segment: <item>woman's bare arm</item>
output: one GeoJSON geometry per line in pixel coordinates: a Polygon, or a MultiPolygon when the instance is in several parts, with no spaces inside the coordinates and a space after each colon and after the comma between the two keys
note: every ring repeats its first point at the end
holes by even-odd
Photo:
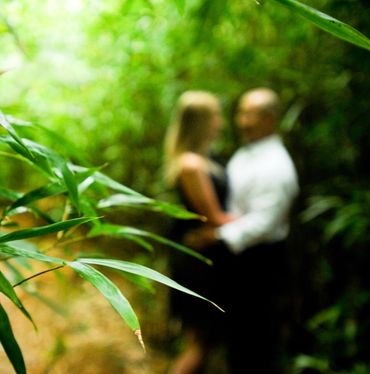
{"type": "Polygon", "coordinates": [[[231,215],[223,211],[218,200],[213,184],[208,174],[206,161],[199,155],[192,153],[185,153],[180,159],[180,167],[179,182],[185,195],[193,208],[197,213],[206,217],[211,225],[219,226],[228,222],[236,218],[231,215]]]}

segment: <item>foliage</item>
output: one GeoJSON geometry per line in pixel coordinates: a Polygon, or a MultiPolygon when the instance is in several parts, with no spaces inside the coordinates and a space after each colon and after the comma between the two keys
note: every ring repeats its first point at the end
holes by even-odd
{"type": "MultiPolygon", "coordinates": [[[[121,193],[119,202],[121,206],[144,206],[170,214],[178,218],[195,218],[196,216],[173,205],[150,199],[116,182],[94,168],[85,168],[72,163],[50,149],[18,134],[22,128],[16,130],[13,125],[18,122],[0,112],[1,124],[8,134],[0,137],[0,144],[11,149],[13,153],[1,152],[3,157],[16,157],[45,175],[46,182],[35,189],[24,193],[20,193],[1,185],[0,194],[1,200],[6,203],[2,210],[0,222],[3,229],[11,225],[17,226],[17,217],[29,211],[38,219],[45,220],[47,224],[29,228],[17,228],[7,233],[3,231],[0,234],[0,261],[8,267],[8,271],[0,271],[0,291],[7,297],[32,321],[31,317],[12,288],[23,285],[31,279],[50,271],[56,271],[66,266],[71,268],[100,291],[143,343],[138,319],[129,302],[115,284],[91,265],[99,265],[120,270],[122,272],[146,277],[197,297],[203,297],[185,288],[163,275],[142,265],[118,260],[83,258],[68,259],[47,255],[46,251],[28,242],[29,239],[57,234],[53,247],[66,247],[69,243],[103,235],[113,235],[136,241],[147,247],[153,247],[145,238],[150,238],[207,261],[203,256],[158,235],[152,234],[138,228],[108,225],[98,214],[99,206],[108,207],[107,202],[112,201],[109,189],[117,190],[121,193]],[[11,284],[11,279],[18,279],[22,272],[19,268],[27,268],[28,264],[20,262],[20,258],[58,265],[11,284]],[[65,209],[56,214],[52,214],[36,205],[44,198],[57,196],[62,198],[65,209]],[[77,226],[88,224],[87,233],[74,230],[77,226]]],[[[0,303],[1,322],[0,327],[0,341],[12,364],[17,373],[26,373],[22,354],[14,336],[5,310],[0,303]]]]}
{"type": "MultiPolygon", "coordinates": [[[[162,191],[160,146],[173,105],[179,93],[190,88],[208,89],[218,94],[224,105],[227,120],[232,120],[235,98],[248,87],[268,85],[280,92],[285,112],[281,128],[299,171],[301,188],[291,240],[293,270],[297,280],[294,295],[297,325],[291,326],[289,357],[296,356],[295,364],[297,373],[309,369],[324,373],[368,373],[369,299],[367,272],[369,261],[369,187],[368,164],[370,144],[366,122],[369,101],[370,69],[367,36],[370,32],[367,0],[311,0],[308,7],[294,0],[257,1],[211,0],[109,0],[102,2],[64,1],[5,1],[0,16],[1,72],[9,71],[1,77],[0,103],[3,110],[16,116],[31,119],[34,125],[7,117],[17,129],[0,140],[14,151],[1,150],[1,156],[7,158],[0,171],[0,178],[8,184],[0,189],[0,197],[8,203],[4,214],[16,217],[25,207],[43,221],[46,227],[60,221],[65,211],[70,219],[98,216],[101,210],[130,206],[176,214],[172,207],[131,191],[126,185],[149,196],[158,196],[162,191]],[[52,212],[44,212],[36,203],[46,195],[69,201],[67,208],[60,206],[52,212]],[[347,44],[330,33],[351,42],[347,44]],[[90,165],[104,165],[104,175],[101,168],[90,165]],[[328,32],[315,28],[312,22],[328,32]]],[[[90,235],[124,236],[149,250],[158,238],[150,232],[133,227],[120,226],[97,219],[86,223],[90,235]]],[[[238,144],[233,129],[227,126],[223,139],[214,150],[227,159],[238,144]]],[[[74,230],[56,239],[58,246],[73,239],[74,230]]],[[[82,273],[90,263],[79,263],[76,268],[82,273]]],[[[13,294],[13,301],[26,313],[13,294]]]]}
{"type": "MultiPolygon", "coordinates": [[[[94,2],[87,7],[82,1],[55,3],[16,1],[7,3],[4,16],[15,31],[2,37],[3,69],[14,68],[2,77],[3,89],[0,93],[0,101],[4,110],[46,125],[68,140],[61,148],[55,137],[42,136],[42,142],[80,162],[81,154],[86,155],[88,164],[98,165],[107,164],[106,172],[119,181],[151,196],[156,195],[164,188],[160,185],[161,169],[161,158],[158,142],[163,136],[176,96],[185,89],[199,87],[218,93],[226,107],[230,107],[234,99],[245,87],[264,84],[273,86],[282,93],[283,102],[289,106],[299,97],[306,107],[317,98],[316,89],[320,90],[320,97],[325,97],[325,103],[341,100],[351,78],[351,71],[336,63],[345,53],[343,43],[303,22],[275,2],[266,2],[262,5],[247,1],[133,1],[110,0],[103,2],[94,2]],[[310,59],[315,56],[315,65],[310,59]],[[75,143],[78,139],[78,151],[75,143]]],[[[232,132],[227,130],[226,141],[218,147],[227,155],[232,151],[232,132]]],[[[11,179],[12,170],[3,170],[3,177],[11,179]]],[[[323,1],[316,0],[315,4],[323,9],[323,1]]],[[[362,11],[359,4],[350,11],[362,11]]],[[[340,17],[349,22],[352,18],[340,17]]],[[[353,52],[364,56],[365,52],[353,52]]]]}

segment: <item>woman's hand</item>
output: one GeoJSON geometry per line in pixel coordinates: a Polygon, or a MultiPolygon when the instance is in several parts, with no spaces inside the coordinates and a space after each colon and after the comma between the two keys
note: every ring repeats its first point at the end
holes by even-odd
{"type": "Polygon", "coordinates": [[[193,249],[200,251],[204,250],[207,247],[217,242],[218,238],[217,233],[217,228],[213,226],[207,225],[206,226],[196,229],[190,231],[185,235],[184,242],[185,245],[193,249]]]}

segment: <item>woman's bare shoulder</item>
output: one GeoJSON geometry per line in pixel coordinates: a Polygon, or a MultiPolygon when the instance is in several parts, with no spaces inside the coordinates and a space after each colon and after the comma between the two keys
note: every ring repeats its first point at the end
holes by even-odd
{"type": "Polygon", "coordinates": [[[202,156],[196,153],[192,152],[185,152],[179,159],[179,165],[181,170],[185,172],[203,171],[207,169],[207,163],[206,159],[202,156]]]}

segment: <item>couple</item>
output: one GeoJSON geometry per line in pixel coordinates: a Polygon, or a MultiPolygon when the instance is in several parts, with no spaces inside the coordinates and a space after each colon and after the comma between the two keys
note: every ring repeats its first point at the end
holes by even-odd
{"type": "Polygon", "coordinates": [[[227,360],[232,374],[253,373],[270,374],[279,372],[276,362],[280,317],[278,305],[286,270],[286,250],[283,244],[289,229],[288,215],[293,201],[298,192],[297,176],[293,163],[276,131],[279,120],[279,98],[275,92],[267,88],[258,88],[245,92],[240,98],[235,116],[235,123],[243,145],[233,156],[226,167],[226,171],[209,157],[209,152],[223,125],[219,100],[207,91],[186,91],[179,99],[174,120],[168,131],[166,142],[166,176],[168,184],[177,189],[184,204],[188,209],[206,217],[207,223],[181,221],[176,223],[173,234],[176,240],[185,240],[213,261],[214,266],[209,267],[188,256],[177,254],[172,261],[173,279],[219,304],[227,312],[223,314],[202,302],[174,292],[170,299],[172,312],[183,320],[186,336],[186,347],[170,369],[170,374],[201,374],[212,347],[217,343],[223,342],[227,349],[227,360]]]}

